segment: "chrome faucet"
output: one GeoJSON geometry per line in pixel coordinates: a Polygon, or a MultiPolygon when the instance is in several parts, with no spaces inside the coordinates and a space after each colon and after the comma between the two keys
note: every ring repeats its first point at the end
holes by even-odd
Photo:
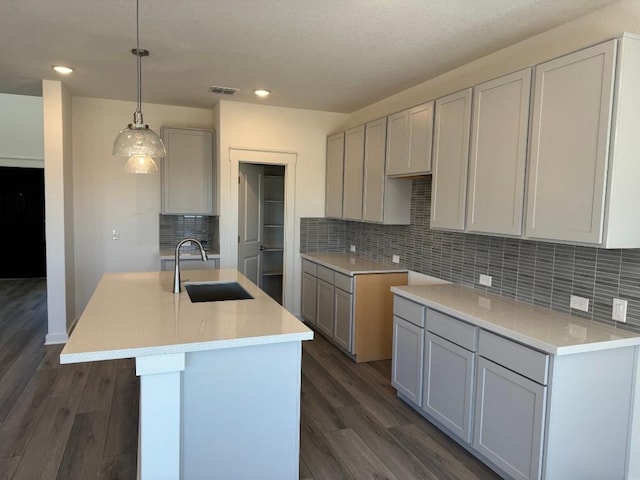
{"type": "Polygon", "coordinates": [[[187,242],[193,242],[197,244],[200,249],[202,261],[207,261],[208,258],[203,246],[199,240],[192,238],[185,238],[178,243],[175,249],[175,261],[174,272],[173,293],[181,293],[180,268],[180,260],[179,255],[180,247],[187,242]]]}

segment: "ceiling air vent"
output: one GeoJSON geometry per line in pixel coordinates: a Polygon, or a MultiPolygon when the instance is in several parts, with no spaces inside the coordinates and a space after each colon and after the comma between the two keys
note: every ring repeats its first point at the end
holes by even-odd
{"type": "Polygon", "coordinates": [[[239,90],[238,88],[229,87],[217,86],[213,86],[209,87],[209,92],[217,94],[231,95],[235,95],[239,90]]]}

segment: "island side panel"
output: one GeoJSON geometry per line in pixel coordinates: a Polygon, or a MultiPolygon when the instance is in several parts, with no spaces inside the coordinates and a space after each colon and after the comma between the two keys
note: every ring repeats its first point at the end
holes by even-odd
{"type": "Polygon", "coordinates": [[[392,286],[407,285],[407,273],[363,274],[354,275],[355,281],[355,302],[354,311],[355,327],[354,332],[356,362],[366,362],[391,358],[392,352],[393,330],[393,294],[390,290],[392,286]]]}
{"type": "Polygon", "coordinates": [[[299,458],[300,390],[301,366],[301,342],[291,342],[188,353],[183,374],[182,429],[182,477],[195,480],[213,478],[253,478],[281,480],[298,478],[299,458]]]}
{"type": "Polygon", "coordinates": [[[633,405],[633,386],[635,374],[636,346],[577,354],[555,356],[548,405],[547,439],[545,465],[545,478],[551,479],[578,478],[625,478],[627,463],[627,448],[633,405]]]}

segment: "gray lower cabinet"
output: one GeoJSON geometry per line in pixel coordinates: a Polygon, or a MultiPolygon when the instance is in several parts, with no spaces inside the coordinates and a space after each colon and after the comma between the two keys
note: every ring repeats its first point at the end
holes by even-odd
{"type": "Polygon", "coordinates": [[[473,385],[475,361],[475,353],[453,343],[426,330],[425,335],[425,352],[422,409],[432,416],[465,442],[470,443],[472,430],[471,421],[471,416],[473,401],[473,385]]]}
{"type": "Polygon", "coordinates": [[[547,388],[484,358],[480,357],[478,361],[475,412],[475,429],[473,447],[514,479],[538,479],[541,475],[543,428],[547,388]]]}
{"type": "MultiPolygon", "coordinates": [[[[394,299],[394,329],[392,369],[392,384],[403,399],[481,459],[504,478],[557,480],[574,479],[619,479],[636,477],[628,474],[640,460],[637,438],[630,429],[640,408],[637,384],[640,348],[635,346],[608,348],[594,341],[594,349],[576,353],[548,354],[397,295],[394,299]],[[419,338],[424,338],[424,364],[421,360],[422,348],[419,338]],[[422,396],[415,390],[422,380],[422,396]],[[421,380],[415,376],[424,367],[421,380]]],[[[452,301],[446,306],[460,308],[461,302],[452,301]]],[[[473,307],[462,311],[473,318],[473,307]]],[[[523,323],[522,330],[513,330],[514,335],[529,327],[523,323]]]]}
{"type": "Polygon", "coordinates": [[[326,281],[319,278],[317,280],[317,309],[316,324],[319,330],[331,337],[333,337],[334,331],[334,286],[326,281]]]}
{"type": "Polygon", "coordinates": [[[315,324],[317,320],[317,286],[318,282],[317,277],[307,272],[303,272],[302,279],[302,295],[301,312],[303,317],[311,323],[315,324]]]}
{"type": "Polygon", "coordinates": [[[392,373],[391,383],[399,392],[416,405],[420,406],[422,402],[423,363],[424,341],[424,329],[404,319],[394,315],[393,326],[393,340],[392,373]]]}
{"type": "Polygon", "coordinates": [[[334,289],[334,331],[333,338],[336,343],[348,352],[353,352],[353,309],[352,294],[341,289],[336,286],[334,289]]]}

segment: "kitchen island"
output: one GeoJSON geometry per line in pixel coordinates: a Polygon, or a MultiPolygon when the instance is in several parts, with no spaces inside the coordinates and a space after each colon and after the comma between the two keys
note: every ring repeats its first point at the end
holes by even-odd
{"type": "Polygon", "coordinates": [[[61,364],[127,358],[136,358],[136,372],[140,379],[140,408],[138,477],[142,479],[260,478],[293,479],[298,477],[300,398],[301,342],[314,338],[311,331],[236,270],[202,270],[182,272],[183,283],[238,282],[253,299],[193,303],[185,290],[179,294],[172,294],[173,272],[112,273],[104,275],[60,356],[61,364]]]}

